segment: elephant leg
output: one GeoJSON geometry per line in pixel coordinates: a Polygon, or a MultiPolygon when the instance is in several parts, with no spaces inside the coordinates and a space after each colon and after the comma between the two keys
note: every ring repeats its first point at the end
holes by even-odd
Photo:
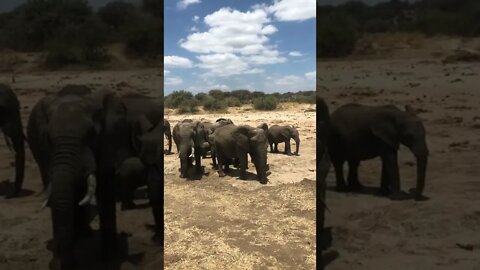
{"type": "Polygon", "coordinates": [[[248,157],[246,152],[245,154],[243,154],[239,155],[239,166],[240,164],[239,173],[239,178],[243,180],[247,179],[246,169],[247,167],[248,157]]]}
{"type": "Polygon", "coordinates": [[[289,157],[290,156],[292,155],[291,150],[290,140],[286,140],[288,141],[285,141],[285,155],[286,153],[289,157]]]}
{"type": "Polygon", "coordinates": [[[219,168],[217,167],[217,163],[216,159],[217,161],[215,150],[212,149],[211,152],[211,156],[214,170],[215,169],[219,168]]]}
{"type": "Polygon", "coordinates": [[[390,192],[390,190],[387,176],[387,172],[386,163],[382,161],[382,166],[381,179],[381,183],[379,191],[379,195],[383,195],[385,196],[389,194],[390,192]]]}
{"type": "Polygon", "coordinates": [[[149,169],[149,172],[147,182],[148,194],[151,206],[155,224],[154,229],[154,235],[151,240],[162,245],[164,240],[163,236],[163,215],[164,217],[163,208],[163,202],[162,198],[163,192],[163,184],[161,180],[162,170],[155,166],[155,167],[149,169]]]}
{"type": "Polygon", "coordinates": [[[219,177],[225,177],[226,175],[223,169],[223,168],[225,164],[225,159],[222,157],[218,157],[218,165],[217,163],[219,177]]]}
{"type": "Polygon", "coordinates": [[[400,181],[397,154],[396,152],[392,153],[389,153],[383,156],[382,161],[385,165],[386,172],[386,176],[388,180],[388,183],[391,189],[390,198],[392,200],[401,200],[408,199],[408,195],[401,192],[400,187],[400,181]]]}
{"type": "Polygon", "coordinates": [[[357,160],[349,160],[348,163],[349,168],[347,181],[348,179],[348,185],[351,190],[358,191],[362,189],[363,189],[363,187],[360,183],[358,177],[358,167],[360,162],[357,160]]]}
{"type": "Polygon", "coordinates": [[[343,166],[344,162],[343,160],[339,161],[340,160],[333,160],[332,163],[334,167],[336,178],[336,190],[340,192],[343,192],[347,190],[347,188],[345,182],[343,171],[343,166]]]}
{"type": "Polygon", "coordinates": [[[274,152],[276,153],[280,152],[278,150],[278,143],[274,143],[274,152]]]}
{"type": "Polygon", "coordinates": [[[10,194],[7,194],[7,198],[10,198],[18,196],[22,188],[24,178],[25,162],[25,148],[23,131],[17,127],[14,131],[4,135],[7,137],[8,135],[12,142],[15,153],[15,172],[14,179],[14,184],[13,188],[10,192],[10,194]]]}
{"type": "Polygon", "coordinates": [[[273,143],[269,143],[270,147],[270,152],[273,153],[274,151],[274,145],[273,147],[274,144],[273,143]]]}
{"type": "Polygon", "coordinates": [[[171,154],[172,142],[172,136],[170,136],[172,135],[168,136],[168,152],[166,153],[171,154]]]}
{"type": "Polygon", "coordinates": [[[113,189],[114,185],[114,174],[113,170],[110,172],[106,172],[99,174],[97,185],[97,200],[100,226],[102,249],[102,256],[104,260],[112,260],[118,253],[118,248],[116,235],[117,231],[116,221],[115,196],[113,189]]]}

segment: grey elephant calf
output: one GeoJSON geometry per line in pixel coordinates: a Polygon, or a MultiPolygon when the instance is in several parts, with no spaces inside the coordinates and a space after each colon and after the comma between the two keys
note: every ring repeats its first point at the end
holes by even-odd
{"type": "Polygon", "coordinates": [[[238,160],[239,164],[240,179],[246,179],[247,175],[246,173],[248,158],[249,154],[255,166],[258,180],[263,184],[267,184],[267,166],[266,159],[267,155],[266,146],[266,139],[265,132],[261,129],[248,126],[236,126],[232,124],[218,128],[209,138],[213,142],[215,150],[214,155],[212,155],[212,159],[218,158],[218,168],[219,176],[221,177],[225,176],[225,172],[229,170],[228,166],[232,163],[232,160],[238,160]]]}
{"type": "Polygon", "coordinates": [[[405,112],[392,105],[380,106],[368,106],[357,104],[347,104],[334,111],[331,116],[331,131],[328,145],[329,151],[335,170],[338,190],[343,192],[347,189],[343,174],[343,163],[347,161],[349,166],[348,179],[348,187],[352,190],[359,190],[363,187],[360,183],[358,177],[358,167],[361,161],[379,157],[382,161],[382,168],[380,194],[389,195],[392,200],[396,200],[410,198],[407,194],[401,192],[397,154],[400,144],[407,146],[415,156],[417,160],[417,187],[411,190],[417,200],[426,199],[421,195],[424,189],[428,157],[429,153],[426,141],[425,129],[421,120],[415,114],[411,108],[407,106],[405,112]]]}
{"type": "Polygon", "coordinates": [[[176,145],[180,161],[180,178],[187,178],[189,169],[191,166],[190,157],[193,153],[195,160],[195,167],[197,175],[202,173],[201,159],[204,154],[209,148],[208,136],[208,132],[202,122],[186,119],[174,125],[173,134],[173,139],[176,145]]]}
{"type": "Polygon", "coordinates": [[[285,154],[292,156],[290,143],[290,139],[294,140],[296,144],[296,150],[294,155],[299,155],[300,139],[299,133],[297,129],[291,126],[284,126],[274,125],[268,128],[267,136],[268,142],[270,145],[270,149],[272,153],[278,153],[278,143],[285,143],[285,154]]]}

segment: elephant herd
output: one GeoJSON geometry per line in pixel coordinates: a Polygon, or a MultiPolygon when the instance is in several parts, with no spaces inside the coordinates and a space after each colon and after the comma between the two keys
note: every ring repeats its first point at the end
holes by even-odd
{"type": "MultiPolygon", "coordinates": [[[[326,237],[324,228],[326,203],[325,195],[326,187],[326,178],[332,163],[334,168],[336,181],[336,190],[340,192],[353,191],[361,191],[363,187],[359,180],[358,169],[360,162],[378,157],[382,160],[379,195],[387,196],[392,200],[402,200],[412,198],[416,200],[424,200],[428,198],[423,196],[429,152],[427,145],[425,129],[421,120],[413,109],[407,105],[403,111],[392,105],[372,106],[357,104],[347,104],[338,108],[330,114],[328,107],[323,98],[317,97],[317,168],[318,194],[317,220],[320,230],[319,234],[321,244],[326,237]],[[410,194],[401,191],[398,161],[398,152],[400,144],[406,146],[415,156],[417,163],[417,180],[415,188],[410,189],[410,194]],[[343,167],[344,163],[348,163],[348,175],[345,183],[343,167]]],[[[322,255],[320,253],[320,269],[323,269],[322,255]]]]}
{"type": "Polygon", "coordinates": [[[171,153],[172,141],[172,137],[176,146],[180,163],[180,178],[191,178],[203,174],[202,159],[206,159],[209,152],[210,154],[213,166],[218,172],[219,177],[223,177],[230,172],[230,165],[238,167],[239,179],[247,179],[248,155],[256,168],[257,180],[264,185],[268,182],[267,176],[269,171],[269,166],[267,162],[267,150],[269,145],[272,153],[278,152],[278,143],[285,143],[285,154],[290,155],[299,155],[300,138],[298,130],[294,127],[290,126],[285,126],[273,125],[269,128],[265,122],[257,127],[253,127],[248,125],[235,125],[231,119],[219,118],[214,122],[197,121],[190,119],[185,119],[178,122],[173,128],[173,132],[169,133],[171,129],[168,120],[164,120],[164,133],[169,143],[167,153],[171,153]],[[295,153],[291,154],[290,143],[291,138],[296,142],[296,149],[295,153]]]}
{"type": "Polygon", "coordinates": [[[134,207],[131,196],[132,190],[141,185],[147,185],[148,194],[155,224],[152,240],[163,246],[163,126],[159,124],[163,118],[163,100],[135,94],[128,94],[121,97],[110,91],[93,91],[85,86],[67,85],[56,94],[42,97],[31,110],[26,129],[27,137],[23,132],[19,102],[11,88],[6,85],[0,85],[0,125],[8,146],[15,151],[15,174],[13,187],[9,187],[7,198],[17,197],[20,193],[24,176],[25,158],[24,142],[27,141],[35,161],[38,165],[46,197],[44,205],[50,207],[53,232],[53,258],[50,263],[50,269],[71,269],[75,266],[74,245],[81,236],[91,234],[86,204],[96,204],[99,217],[103,259],[112,260],[118,253],[116,214],[116,201],[121,198],[123,210],[134,207]]]}

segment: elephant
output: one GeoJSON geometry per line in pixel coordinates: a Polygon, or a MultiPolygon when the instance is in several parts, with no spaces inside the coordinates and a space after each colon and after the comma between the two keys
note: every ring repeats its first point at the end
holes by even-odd
{"type": "Polygon", "coordinates": [[[20,113],[20,104],[13,90],[8,86],[4,84],[0,84],[0,129],[4,135],[6,143],[9,149],[15,151],[15,167],[14,176],[12,179],[14,183],[13,187],[6,193],[6,198],[12,198],[18,196],[22,188],[24,178],[25,164],[25,136],[23,130],[22,121],[20,113]]]}
{"type": "Polygon", "coordinates": [[[91,231],[87,217],[86,204],[96,202],[99,216],[103,259],[110,260],[117,254],[116,223],[114,183],[115,168],[122,162],[122,147],[128,143],[128,125],[126,121],[126,109],[124,103],[111,91],[102,91],[90,94],[84,93],[79,95],[68,91],[61,92],[56,95],[44,97],[34,106],[30,115],[27,130],[29,144],[33,155],[40,168],[43,183],[48,192],[48,205],[51,210],[51,217],[53,229],[53,257],[50,263],[50,269],[72,269],[75,265],[74,246],[79,237],[91,231]]]}
{"type": "Polygon", "coordinates": [[[289,126],[284,126],[274,125],[268,128],[267,137],[268,142],[270,145],[270,149],[272,153],[278,153],[278,143],[285,142],[285,154],[292,155],[290,145],[290,139],[294,140],[296,144],[296,150],[293,155],[299,155],[300,139],[299,133],[296,128],[289,126]]]}
{"type": "Polygon", "coordinates": [[[164,137],[165,135],[168,141],[168,149],[166,153],[169,154],[171,154],[172,143],[172,139],[171,126],[168,120],[164,119],[163,125],[164,137]]]}
{"type": "Polygon", "coordinates": [[[211,157],[218,160],[218,172],[220,177],[224,177],[229,165],[233,160],[238,159],[240,172],[240,179],[246,179],[246,173],[248,158],[248,153],[256,168],[257,176],[258,180],[263,184],[267,184],[267,148],[265,132],[261,129],[244,125],[242,126],[238,126],[231,124],[216,129],[214,133],[209,136],[210,141],[214,143],[215,155],[211,157]]]}
{"type": "Polygon", "coordinates": [[[268,129],[269,129],[268,124],[264,123],[263,123],[258,126],[256,127],[259,128],[260,128],[264,130],[267,135],[268,129]]]}
{"type": "Polygon", "coordinates": [[[190,165],[190,157],[192,153],[192,147],[195,160],[195,165],[196,173],[201,174],[202,172],[201,160],[205,153],[209,148],[208,132],[202,122],[185,119],[175,125],[173,131],[173,139],[176,145],[180,160],[180,178],[187,178],[190,165]]]}
{"type": "MultiPolygon", "coordinates": [[[[316,104],[317,112],[316,126],[317,130],[316,135],[317,159],[316,169],[317,173],[317,185],[318,189],[317,194],[319,194],[317,208],[317,223],[321,231],[317,234],[320,235],[320,243],[323,243],[324,239],[324,232],[325,214],[326,202],[325,198],[326,188],[326,180],[331,164],[329,155],[327,148],[330,126],[330,116],[328,107],[323,98],[317,96],[316,104]]],[[[319,257],[320,261],[319,265],[322,270],[324,266],[323,263],[322,257],[321,253],[319,257]]]]}
{"type": "Polygon", "coordinates": [[[163,102],[161,99],[153,98],[138,94],[128,94],[121,97],[121,99],[125,105],[127,110],[127,121],[130,131],[128,134],[129,140],[128,146],[121,148],[127,151],[122,154],[124,161],[117,170],[117,176],[122,174],[135,176],[135,178],[119,179],[122,194],[127,194],[127,197],[122,201],[127,203],[122,205],[123,210],[130,208],[133,205],[128,203],[128,195],[136,188],[146,183],[150,202],[154,219],[154,234],[151,240],[163,246],[163,163],[164,157],[163,140],[164,128],[160,121],[163,119],[163,102]],[[136,164],[132,168],[131,159],[137,159],[136,164]]]}
{"type": "MultiPolygon", "coordinates": [[[[233,120],[224,118],[220,118],[216,120],[215,123],[207,122],[202,122],[205,128],[208,132],[208,135],[210,135],[214,133],[215,129],[226,125],[233,124],[233,120]]],[[[207,153],[213,151],[213,144],[209,143],[209,148],[204,153],[203,158],[206,158],[207,153]]],[[[214,160],[213,165],[215,167],[216,167],[216,163],[214,160]]]]}
{"type": "Polygon", "coordinates": [[[392,105],[374,106],[369,106],[358,104],[345,104],[331,114],[331,130],[328,145],[329,152],[335,171],[338,191],[346,191],[347,187],[345,183],[342,168],[345,161],[349,164],[348,183],[348,188],[352,190],[359,190],[363,188],[358,179],[358,168],[360,161],[372,159],[379,156],[382,161],[382,170],[380,194],[387,195],[393,200],[407,199],[407,194],[401,192],[397,154],[400,144],[407,146],[415,156],[417,161],[417,181],[416,188],[410,190],[416,200],[425,199],[422,195],[425,184],[426,173],[429,151],[427,146],[425,129],[421,120],[410,106],[405,106],[405,112],[392,105]]]}

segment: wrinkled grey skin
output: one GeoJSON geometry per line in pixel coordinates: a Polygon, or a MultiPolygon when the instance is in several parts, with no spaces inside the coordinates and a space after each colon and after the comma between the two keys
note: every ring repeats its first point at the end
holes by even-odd
{"type": "MultiPolygon", "coordinates": [[[[325,198],[326,188],[326,180],[331,164],[327,149],[327,145],[329,134],[330,119],[329,110],[323,98],[317,97],[316,105],[317,111],[317,119],[316,125],[317,131],[316,133],[317,159],[316,169],[317,173],[317,192],[318,196],[317,205],[317,223],[320,229],[320,231],[316,234],[320,236],[319,243],[323,243],[325,216],[326,202],[325,198]]],[[[319,257],[320,260],[319,265],[319,269],[324,269],[322,254],[319,257]]]]}
{"type": "Polygon", "coordinates": [[[214,143],[215,152],[215,156],[211,156],[213,160],[215,157],[218,161],[218,168],[219,176],[221,177],[225,176],[225,171],[229,170],[228,166],[233,160],[237,159],[240,166],[240,179],[246,179],[246,172],[249,154],[256,168],[258,180],[263,184],[267,184],[267,165],[266,160],[267,154],[266,147],[266,139],[265,132],[261,129],[255,128],[248,126],[236,126],[231,124],[216,129],[214,133],[209,137],[210,141],[214,143]]]}
{"type": "Polygon", "coordinates": [[[27,128],[28,137],[32,153],[40,168],[44,187],[49,186],[48,203],[51,209],[53,232],[53,258],[50,264],[50,269],[73,269],[75,264],[73,251],[75,243],[82,234],[90,233],[85,205],[79,204],[92,202],[93,194],[95,195],[99,213],[102,248],[102,257],[107,260],[112,259],[117,254],[116,224],[114,182],[115,169],[121,161],[120,154],[122,146],[126,144],[125,137],[118,134],[128,134],[125,106],[115,94],[107,91],[90,94],[83,91],[67,89],[56,95],[43,98],[38,102],[32,110],[27,128]],[[96,188],[86,182],[89,178],[96,178],[96,188]],[[91,197],[84,197],[85,194],[92,195],[91,197]]]}
{"type": "Polygon", "coordinates": [[[296,144],[296,150],[294,155],[298,155],[299,153],[300,139],[298,130],[296,128],[289,126],[284,126],[274,125],[268,128],[267,136],[268,142],[270,145],[270,149],[272,153],[278,153],[278,144],[285,142],[285,154],[292,155],[291,150],[290,143],[290,139],[294,140],[296,144]]]}
{"type": "Polygon", "coordinates": [[[358,179],[358,168],[360,161],[380,157],[382,161],[382,170],[380,194],[389,195],[392,200],[408,199],[407,194],[401,192],[397,154],[400,144],[407,146],[415,156],[417,160],[417,187],[411,190],[417,200],[423,200],[422,194],[424,187],[429,152],[426,141],[425,129],[422,122],[407,105],[405,112],[392,105],[380,106],[367,106],[356,104],[349,104],[341,107],[331,114],[331,135],[329,139],[329,152],[335,169],[337,181],[337,190],[342,191],[348,190],[345,184],[342,167],[345,161],[349,163],[348,188],[354,190],[363,189],[358,179]]]}
{"type": "Polygon", "coordinates": [[[168,120],[164,119],[163,125],[164,135],[167,138],[168,142],[168,149],[166,153],[169,154],[171,154],[172,143],[172,139],[171,126],[168,120]]]}
{"type": "Polygon", "coordinates": [[[163,120],[163,100],[149,97],[138,94],[128,94],[121,98],[127,109],[127,120],[130,131],[127,135],[129,142],[128,146],[123,148],[127,150],[123,154],[125,162],[116,171],[125,177],[119,177],[121,193],[127,195],[122,200],[122,206],[123,210],[133,207],[133,202],[129,205],[129,197],[137,187],[144,185],[146,183],[153,216],[155,225],[153,241],[163,246],[163,162],[164,158],[163,139],[164,132],[162,118],[163,120]],[[132,167],[131,159],[136,160],[132,167]]]}
{"type": "Polygon", "coordinates": [[[0,129],[5,137],[6,143],[10,150],[15,152],[15,179],[11,179],[14,183],[13,187],[7,193],[6,198],[12,198],[18,196],[22,188],[24,178],[25,160],[25,147],[24,142],[25,138],[20,113],[20,104],[14,92],[9,86],[0,83],[0,129]]]}
{"type": "Polygon", "coordinates": [[[189,177],[188,172],[190,165],[190,155],[194,154],[196,173],[201,174],[202,172],[201,159],[209,148],[208,137],[208,132],[200,121],[194,121],[187,119],[175,124],[173,131],[173,139],[176,145],[180,161],[180,177],[185,178],[189,177]]]}

